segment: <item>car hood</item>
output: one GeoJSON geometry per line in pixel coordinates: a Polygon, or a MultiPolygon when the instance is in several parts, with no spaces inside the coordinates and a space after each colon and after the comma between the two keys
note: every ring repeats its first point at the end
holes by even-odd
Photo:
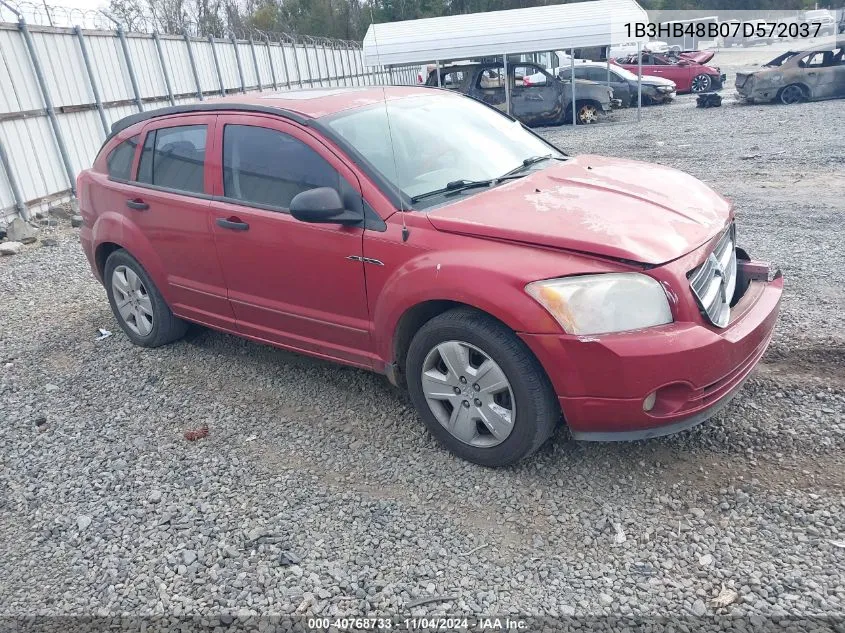
{"type": "Polygon", "coordinates": [[[655,265],[675,259],[695,249],[720,232],[731,220],[733,213],[730,203],[699,180],[676,169],[634,161],[583,154],[529,175],[432,210],[427,215],[436,229],[447,232],[540,245],[655,265]]]}
{"type": "Polygon", "coordinates": [[[680,53],[680,56],[687,59],[692,60],[700,64],[705,64],[711,60],[715,55],[715,51],[710,50],[706,51],[702,51],[684,52],[680,53]]]}
{"type": "MultiPolygon", "coordinates": [[[[676,86],[675,82],[665,78],[661,77],[646,75],[642,75],[642,82],[644,85],[663,86],[661,85],[670,86],[676,86]]],[[[636,83],[635,79],[630,81],[636,83]]]]}

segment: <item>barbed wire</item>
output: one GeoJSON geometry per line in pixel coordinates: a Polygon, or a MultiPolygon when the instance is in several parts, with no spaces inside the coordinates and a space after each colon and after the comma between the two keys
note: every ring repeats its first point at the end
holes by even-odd
{"type": "Polygon", "coordinates": [[[153,16],[144,14],[139,11],[129,16],[116,16],[104,10],[82,9],[27,0],[0,0],[0,22],[17,23],[22,18],[29,24],[57,27],[72,28],[78,26],[83,29],[114,31],[119,25],[128,33],[154,33],[203,37],[211,36],[229,38],[233,36],[238,40],[250,40],[338,48],[361,48],[361,43],[355,41],[260,29],[252,26],[228,26],[219,22],[216,27],[208,29],[196,21],[188,19],[178,19],[179,24],[170,24],[153,16]]]}

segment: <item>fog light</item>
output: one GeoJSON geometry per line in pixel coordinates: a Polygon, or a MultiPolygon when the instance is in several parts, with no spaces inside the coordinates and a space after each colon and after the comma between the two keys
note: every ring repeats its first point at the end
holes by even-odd
{"type": "Polygon", "coordinates": [[[656,392],[653,392],[644,399],[643,404],[643,410],[647,412],[651,411],[655,405],[656,399],[656,392]]]}

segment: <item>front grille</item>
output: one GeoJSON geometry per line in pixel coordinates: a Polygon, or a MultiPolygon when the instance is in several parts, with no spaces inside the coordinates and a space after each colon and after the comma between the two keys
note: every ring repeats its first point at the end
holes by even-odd
{"type": "Polygon", "coordinates": [[[732,224],[719,241],[713,251],[703,263],[688,274],[691,288],[705,317],[714,325],[721,328],[726,327],[730,319],[730,305],[736,288],[737,268],[737,261],[735,247],[735,226],[732,224]]]}

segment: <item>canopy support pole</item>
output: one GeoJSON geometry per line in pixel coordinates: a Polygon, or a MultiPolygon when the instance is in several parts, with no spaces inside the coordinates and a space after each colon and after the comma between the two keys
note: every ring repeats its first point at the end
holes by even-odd
{"type": "Polygon", "coordinates": [[[575,75],[574,48],[570,48],[570,69],[571,91],[572,122],[573,126],[577,125],[576,118],[576,99],[575,90],[576,92],[575,75]]]}
{"type": "Polygon", "coordinates": [[[638,57],[638,81],[637,86],[638,94],[637,121],[640,122],[641,120],[642,94],[642,44],[639,40],[637,43],[638,57]]]}
{"type": "Polygon", "coordinates": [[[442,87],[441,82],[441,69],[439,60],[436,60],[437,87],[442,87]]]}
{"type": "Polygon", "coordinates": [[[508,66],[507,54],[503,54],[503,65],[504,75],[503,79],[505,91],[506,105],[506,113],[511,116],[511,98],[509,77],[508,66]]]}

